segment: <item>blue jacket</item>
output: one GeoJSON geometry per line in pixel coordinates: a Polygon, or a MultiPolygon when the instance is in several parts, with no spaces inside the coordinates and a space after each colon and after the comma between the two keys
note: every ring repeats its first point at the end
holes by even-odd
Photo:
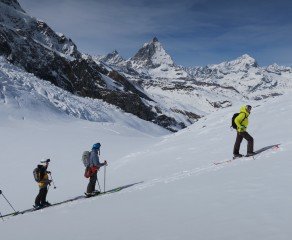
{"type": "Polygon", "coordinates": [[[100,163],[100,162],[97,149],[92,149],[91,154],[90,152],[89,165],[90,167],[95,166],[100,167],[105,165],[105,163],[100,163]]]}

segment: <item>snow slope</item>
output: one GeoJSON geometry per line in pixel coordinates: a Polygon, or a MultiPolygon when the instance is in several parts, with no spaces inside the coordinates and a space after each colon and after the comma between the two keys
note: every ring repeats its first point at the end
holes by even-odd
{"type": "MultiPolygon", "coordinates": [[[[247,158],[216,166],[213,162],[231,158],[235,133],[229,129],[231,115],[239,110],[240,105],[217,111],[200,120],[195,124],[174,134],[162,135],[150,129],[147,135],[137,130],[111,123],[96,123],[80,120],[52,118],[48,121],[40,121],[3,118],[3,103],[0,110],[2,139],[0,137],[1,151],[1,163],[0,176],[1,188],[17,209],[30,208],[37,190],[32,175],[32,169],[41,157],[51,157],[52,163],[50,167],[58,187],[56,190],[51,189],[47,199],[52,202],[80,195],[84,190],[88,181],[83,178],[83,170],[80,161],[82,151],[98,140],[102,143],[101,158],[110,161],[107,170],[107,189],[134,183],[143,182],[121,192],[50,208],[30,214],[8,218],[0,224],[1,235],[6,239],[36,239],[40,236],[44,239],[141,239],[254,239],[290,239],[292,232],[290,225],[292,213],[291,206],[291,144],[290,119],[292,115],[292,96],[286,95],[255,104],[250,118],[249,132],[254,136],[256,149],[281,142],[280,149],[264,152],[255,159],[247,158]]],[[[9,212],[9,207],[0,197],[0,208],[2,214],[9,212]]],[[[245,152],[245,142],[241,151],[245,152]]],[[[99,174],[102,183],[102,170],[99,174]]]]}

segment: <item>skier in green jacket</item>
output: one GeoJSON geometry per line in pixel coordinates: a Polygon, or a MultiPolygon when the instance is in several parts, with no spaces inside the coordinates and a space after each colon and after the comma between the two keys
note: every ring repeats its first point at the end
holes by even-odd
{"type": "Polygon", "coordinates": [[[249,134],[246,130],[249,122],[248,119],[249,116],[252,108],[250,105],[245,105],[241,107],[240,112],[234,121],[237,127],[237,135],[235,143],[233,152],[234,158],[240,157],[244,156],[243,155],[239,153],[241,143],[243,139],[243,138],[247,140],[248,143],[247,148],[247,155],[245,156],[251,156],[255,154],[254,151],[254,141],[253,137],[249,135],[249,134]]]}

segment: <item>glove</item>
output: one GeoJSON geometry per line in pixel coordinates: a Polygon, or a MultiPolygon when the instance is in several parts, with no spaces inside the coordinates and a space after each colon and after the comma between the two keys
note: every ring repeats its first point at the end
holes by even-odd
{"type": "Polygon", "coordinates": [[[49,174],[51,174],[51,172],[49,171],[46,172],[49,174]]]}
{"type": "Polygon", "coordinates": [[[105,166],[107,166],[108,165],[106,159],[104,162],[105,166]]]}
{"type": "Polygon", "coordinates": [[[246,127],[242,126],[240,126],[239,129],[241,131],[245,131],[246,127]]]}

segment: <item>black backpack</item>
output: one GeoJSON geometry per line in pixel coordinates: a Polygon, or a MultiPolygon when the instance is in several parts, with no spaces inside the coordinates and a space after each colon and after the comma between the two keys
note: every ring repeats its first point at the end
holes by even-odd
{"type": "Polygon", "coordinates": [[[36,182],[39,182],[40,180],[40,169],[39,168],[35,168],[33,172],[33,175],[36,182]]]}
{"type": "MultiPolygon", "coordinates": [[[[235,118],[241,113],[235,113],[232,118],[231,127],[237,130],[237,126],[235,122],[235,118]]],[[[243,120],[242,119],[241,123],[245,120],[246,116],[246,113],[245,116],[243,120]]]]}
{"type": "Polygon", "coordinates": [[[33,174],[34,178],[36,182],[40,182],[42,179],[45,173],[45,169],[46,171],[45,167],[41,166],[43,165],[38,165],[37,168],[34,169],[33,174]]]}

